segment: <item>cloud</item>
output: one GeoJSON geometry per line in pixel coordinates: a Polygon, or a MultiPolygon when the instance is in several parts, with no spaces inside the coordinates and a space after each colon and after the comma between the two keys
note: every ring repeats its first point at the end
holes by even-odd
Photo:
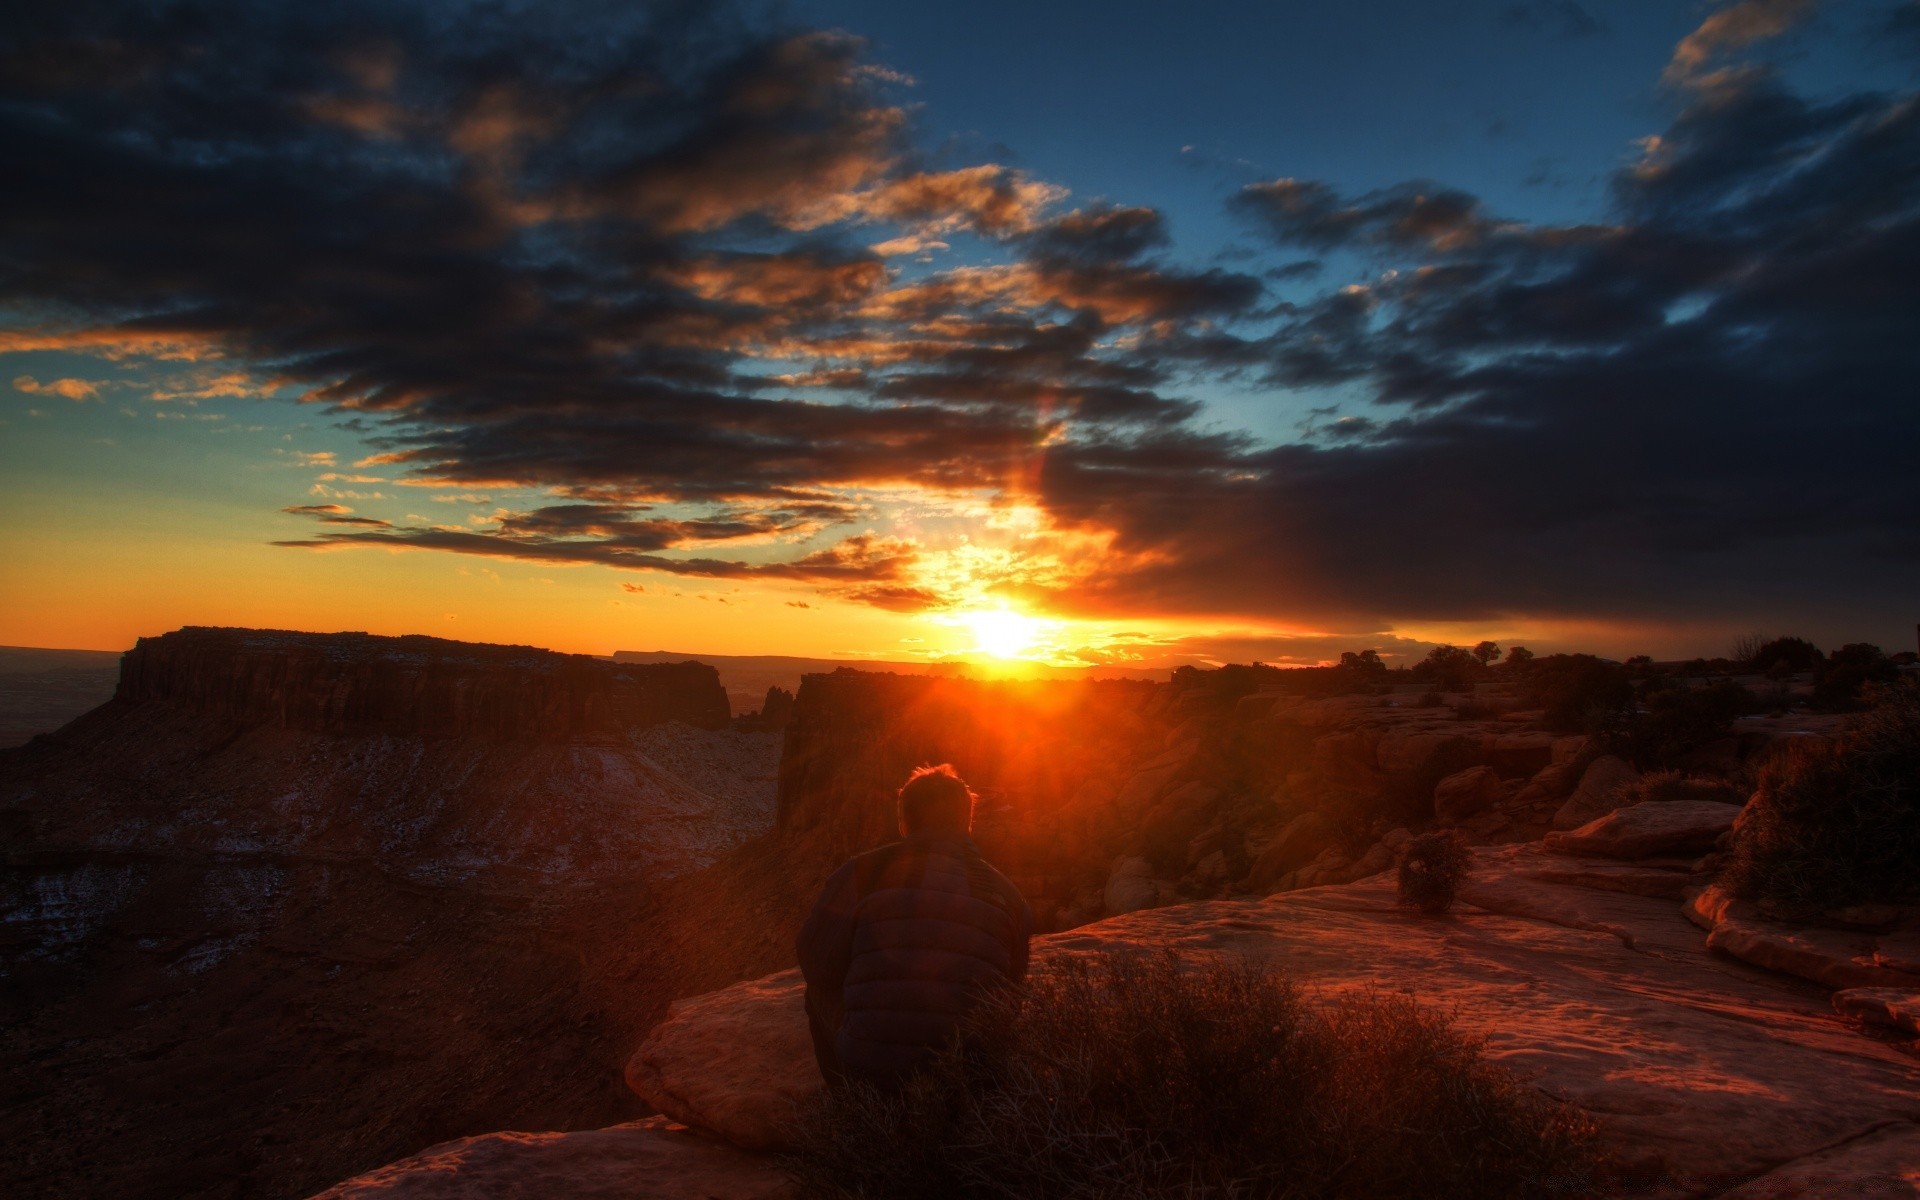
{"type": "Polygon", "coordinates": [[[1716,75],[1705,70],[1712,60],[1729,51],[1738,50],[1782,35],[1813,11],[1816,0],[1740,0],[1715,11],[1677,45],[1663,76],[1669,84],[1698,87],[1715,81],[1716,75]]]}
{"type": "MultiPolygon", "coordinates": [[[[1182,264],[1161,213],[1117,203],[1084,203],[1002,162],[930,163],[893,77],[851,36],[763,29],[724,10],[651,7],[175,4],[99,11],[35,0],[20,53],[0,61],[0,130],[15,169],[0,197],[4,301],[21,322],[0,345],[207,363],[209,387],[232,366],[353,421],[369,450],[354,465],[470,503],[487,492],[542,497],[468,523],[315,523],[297,547],[409,549],[710,578],[784,580],[857,603],[914,611],[994,596],[1066,613],[1208,612],[1362,630],[1515,611],[1607,620],[1648,613],[1853,611],[1905,603],[1916,587],[1913,387],[1920,196],[1914,97],[1865,93],[1808,100],[1763,70],[1717,67],[1803,18],[1807,6],[1757,0],[1716,10],[1674,53],[1682,111],[1611,179],[1604,214],[1567,226],[1516,221],[1442,180],[1356,192],[1324,179],[1266,179],[1230,201],[1270,258],[1201,270],[1182,264]],[[1193,398],[1226,381],[1325,409],[1278,444],[1219,426],[1193,398]],[[946,246],[937,265],[902,259],[946,246]]],[[[1574,31],[1581,5],[1529,4],[1518,18],[1574,31]]]]}
{"type": "Polygon", "coordinates": [[[58,396],[76,402],[99,399],[98,384],[76,378],[62,378],[41,382],[29,375],[19,375],[11,382],[15,390],[29,394],[58,396]]]}

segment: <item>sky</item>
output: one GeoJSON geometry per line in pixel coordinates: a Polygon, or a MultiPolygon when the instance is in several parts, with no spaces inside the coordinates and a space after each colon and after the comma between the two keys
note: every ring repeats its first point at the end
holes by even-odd
{"type": "Polygon", "coordinates": [[[1057,663],[1320,662],[1369,646],[1403,662],[1442,640],[1690,658],[1755,631],[1906,648],[1920,614],[1920,104],[1920,2],[1808,0],[1014,4],[92,3],[25,1],[0,36],[0,641],[109,650],[186,623],[416,633],[598,653],[619,649],[882,658],[1033,657],[1057,663]]]}

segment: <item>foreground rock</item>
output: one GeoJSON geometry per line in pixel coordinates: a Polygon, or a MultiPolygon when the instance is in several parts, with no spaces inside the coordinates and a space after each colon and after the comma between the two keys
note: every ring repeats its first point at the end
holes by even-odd
{"type": "Polygon", "coordinates": [[[1555,814],[1551,825],[1557,830],[1576,829],[1620,807],[1627,802],[1625,795],[1628,788],[1640,779],[1640,773],[1630,764],[1617,756],[1607,755],[1596,759],[1586,767],[1574,792],[1555,814]]]}
{"type": "Polygon", "coordinates": [[[1920,1196],[1920,1127],[1908,1122],[1895,1122],[1786,1166],[1723,1194],[1721,1200],[1834,1200],[1837,1196],[1857,1200],[1906,1200],[1920,1196]]]}
{"type": "Polygon", "coordinates": [[[1785,923],[1767,919],[1753,905],[1730,896],[1716,885],[1697,894],[1686,904],[1686,916],[1708,931],[1706,946],[1749,963],[1810,980],[1834,989],[1877,988],[1920,989],[1920,941],[1913,933],[1881,933],[1785,923]]]}
{"type": "Polygon", "coordinates": [[[1897,988],[1859,988],[1835,992],[1832,1006],[1841,1014],[1864,1022],[1913,1034],[1920,1034],[1920,991],[1897,988]]]}
{"type": "Polygon", "coordinates": [[[1618,809],[1569,832],[1549,832],[1544,839],[1547,850],[1568,855],[1628,860],[1698,854],[1712,849],[1717,839],[1731,828],[1743,809],[1739,805],[1709,801],[1680,800],[1676,801],[1649,801],[1618,809]]]}
{"type": "Polygon", "coordinates": [[[659,1111],[676,1120],[718,1133],[734,1145],[749,1149],[779,1149],[791,1144],[787,1133],[798,1104],[814,1097],[824,1085],[815,1061],[803,1003],[804,987],[798,970],[794,969],[674,1003],[667,1019],[653,1030],[626,1065],[627,1084],[659,1111]]]}
{"type": "MultiPolygon", "coordinates": [[[[1600,1118],[1613,1149],[1631,1164],[1669,1174],[1668,1195],[1713,1195],[1896,1121],[1920,1121],[1920,1068],[1898,1050],[1855,1033],[1804,984],[1715,956],[1671,900],[1541,878],[1567,869],[1569,860],[1526,845],[1477,852],[1475,880],[1450,918],[1420,918],[1394,906],[1390,878],[1242,901],[1205,902],[1135,913],[1036,940],[1036,960],[1101,951],[1230,955],[1282,970],[1327,993],[1370,988],[1404,990],[1450,1014],[1500,1061],[1600,1118]]],[[[745,1145],[771,1145],[779,1124],[770,1115],[821,1087],[807,1042],[797,975],[788,972],[688,1002],[641,1047],[628,1078],[656,1107],[745,1145]]]]}
{"type": "Polygon", "coordinates": [[[660,1118],[603,1129],[570,1133],[494,1133],[451,1141],[332,1187],[313,1200],[560,1200],[783,1200],[793,1194],[785,1175],[772,1160],[737,1149],[660,1118]]]}

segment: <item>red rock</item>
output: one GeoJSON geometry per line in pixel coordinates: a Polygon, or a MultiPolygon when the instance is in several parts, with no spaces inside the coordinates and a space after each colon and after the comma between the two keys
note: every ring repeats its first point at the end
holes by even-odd
{"type": "Polygon", "coordinates": [[[1742,806],[1716,801],[1647,801],[1613,811],[1570,832],[1548,832],[1543,841],[1549,851],[1569,855],[1630,860],[1664,856],[1690,856],[1711,850],[1720,836],[1728,831],[1742,811],[1742,806]]]}
{"type": "Polygon", "coordinates": [[[780,1149],[792,1143],[787,1131],[797,1107],[824,1087],[814,1056],[804,1008],[804,984],[796,968],[766,977],[674,1003],[666,1019],[653,1029],[631,1057],[624,1072],[629,1086],[652,1106],[678,1122],[709,1130],[744,1149],[780,1149]]]}
{"type": "MultiPolygon", "coordinates": [[[[1529,845],[1477,851],[1472,883],[1447,920],[1419,920],[1397,909],[1389,877],[1244,901],[1213,901],[1138,912],[1036,940],[1036,963],[1075,953],[1130,952],[1230,955],[1285,971],[1325,994],[1355,989],[1409,990],[1485,1041],[1494,1058],[1597,1116],[1609,1146],[1639,1165],[1670,1171],[1677,1183],[1666,1195],[1719,1195],[1728,1180],[1751,1178],[1913,1114],[1920,1069],[1895,1048],[1865,1038],[1808,1006],[1802,986],[1707,955],[1700,936],[1670,901],[1543,882],[1527,872],[1566,866],[1529,845]]],[[[799,980],[790,972],[702,999],[727,1016],[719,1028],[702,1030],[690,1007],[648,1038],[657,1095],[688,1099],[702,1075],[794,1102],[820,1086],[805,1036],[799,980]]],[[[727,1137],[765,1138],[764,1102],[703,1088],[680,1112],[727,1137]]]]}
{"type": "Polygon", "coordinates": [[[1920,990],[1896,988],[1854,988],[1835,992],[1831,1001],[1836,1012],[1869,1023],[1920,1035],[1920,990]]]}
{"type": "Polygon", "coordinates": [[[1434,809],[1436,818],[1443,824],[1455,824],[1467,817],[1487,810],[1503,799],[1506,793],[1503,781],[1491,767],[1475,766],[1450,775],[1439,781],[1434,790],[1434,809]]]}
{"type": "Polygon", "coordinates": [[[1329,818],[1315,810],[1294,817],[1256,857],[1250,869],[1248,883],[1253,890],[1262,890],[1270,886],[1282,876],[1307,864],[1328,847],[1338,834],[1329,818]]]}
{"type": "Polygon", "coordinates": [[[567,1133],[493,1133],[450,1141],[329,1188],[312,1200],[717,1200],[787,1200],[796,1193],[775,1159],[743,1151],[660,1118],[596,1130],[567,1133]]]}
{"type": "Polygon", "coordinates": [[[621,664],[527,647],[474,644],[422,636],[383,637],[360,633],[316,634],[268,630],[190,627],[157,637],[141,638],[124,658],[116,700],[122,704],[155,703],[246,724],[334,734],[368,732],[391,736],[423,735],[576,742],[619,738],[627,731],[670,720],[716,729],[727,726],[730,708],[714,667],[699,663],[621,664]]]}
{"type": "Polygon", "coordinates": [[[1906,1120],[1888,1123],[1838,1145],[1797,1160],[1721,1194],[1720,1200],[1910,1200],[1920,1196],[1920,1127],[1906,1120]]]}
{"type": "Polygon", "coordinates": [[[1555,830],[1575,829],[1622,806],[1626,801],[1622,794],[1628,786],[1638,781],[1640,773],[1624,760],[1607,754],[1597,759],[1586,767],[1578,785],[1569,799],[1555,814],[1552,824],[1555,830]]]}
{"type": "Polygon", "coordinates": [[[1880,938],[1872,933],[1793,925],[1766,919],[1752,905],[1734,898],[1714,884],[1693,897],[1686,905],[1686,916],[1708,931],[1707,946],[1752,964],[1807,979],[1835,989],[1894,987],[1909,988],[1920,987],[1920,975],[1891,967],[1878,957],[1880,938]]]}

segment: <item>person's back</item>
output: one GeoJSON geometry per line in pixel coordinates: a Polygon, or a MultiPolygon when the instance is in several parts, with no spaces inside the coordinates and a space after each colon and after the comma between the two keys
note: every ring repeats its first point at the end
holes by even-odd
{"type": "Polygon", "coordinates": [[[951,1040],[968,1010],[985,991],[1024,979],[1032,917],[1016,887],[982,858],[969,835],[972,795],[948,766],[917,771],[901,791],[902,840],[850,860],[830,880],[798,938],[798,957],[807,982],[807,1007],[821,1070],[831,1081],[845,1076],[885,1085],[905,1078],[951,1040]]]}

